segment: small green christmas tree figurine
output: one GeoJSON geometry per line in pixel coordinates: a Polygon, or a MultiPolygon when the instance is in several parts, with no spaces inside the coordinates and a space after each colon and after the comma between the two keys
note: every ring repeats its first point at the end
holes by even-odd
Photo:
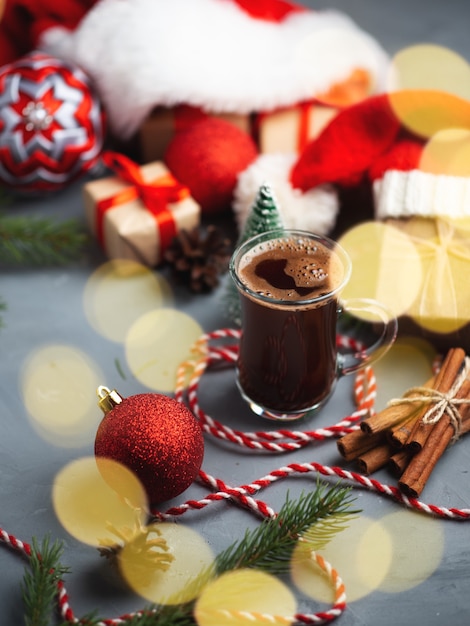
{"type": "Polygon", "coordinates": [[[278,205],[270,185],[264,182],[260,187],[244,226],[243,230],[239,237],[238,244],[239,245],[248,239],[254,236],[271,230],[284,228],[278,205]]]}
{"type": "MultiPolygon", "coordinates": [[[[267,183],[263,183],[259,189],[244,226],[243,230],[240,234],[237,244],[237,247],[253,236],[275,229],[281,229],[284,227],[277,202],[272,191],[271,186],[267,183]]],[[[224,301],[227,313],[231,320],[238,325],[241,326],[241,315],[238,291],[231,278],[229,276],[224,301]]]]}

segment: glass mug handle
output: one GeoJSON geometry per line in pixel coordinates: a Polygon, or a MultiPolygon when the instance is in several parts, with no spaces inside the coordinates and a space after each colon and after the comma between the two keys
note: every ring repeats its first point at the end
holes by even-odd
{"type": "Polygon", "coordinates": [[[349,324],[361,325],[366,320],[368,324],[373,323],[381,328],[380,334],[372,344],[359,351],[352,354],[338,354],[338,375],[340,376],[352,374],[361,368],[371,364],[379,359],[385,354],[395,341],[397,335],[398,323],[396,316],[382,304],[376,300],[365,298],[350,298],[352,299],[341,300],[338,312],[339,317],[338,320],[341,325],[342,319],[349,313],[367,314],[365,320],[358,317],[354,318],[355,322],[349,317],[349,324]]]}

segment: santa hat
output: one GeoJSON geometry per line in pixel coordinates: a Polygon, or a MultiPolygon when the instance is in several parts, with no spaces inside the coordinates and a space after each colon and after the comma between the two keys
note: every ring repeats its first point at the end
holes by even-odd
{"type": "Polygon", "coordinates": [[[289,174],[299,156],[295,154],[282,154],[262,154],[242,172],[238,176],[236,185],[234,189],[232,207],[239,232],[243,232],[244,227],[260,187],[263,183],[268,182],[277,200],[281,220],[286,228],[306,230],[323,235],[328,234],[335,225],[339,210],[338,194],[332,185],[324,184],[305,191],[293,188],[289,178],[289,174]]]}
{"type": "Polygon", "coordinates": [[[358,70],[366,77],[370,94],[382,91],[388,60],[387,56],[379,44],[344,14],[334,11],[314,11],[284,0],[136,0],[129,2],[118,0],[98,0],[73,31],[57,25],[42,31],[37,44],[50,54],[79,65],[94,81],[107,113],[111,130],[122,139],[130,137],[155,107],[187,104],[217,113],[247,113],[270,110],[323,96],[336,85],[345,84],[358,70]]]}
{"type": "Polygon", "coordinates": [[[433,217],[439,216],[456,217],[470,216],[470,165],[466,165],[470,148],[470,102],[447,93],[433,91],[410,90],[373,96],[338,113],[318,136],[310,142],[300,156],[288,155],[261,155],[243,172],[239,174],[234,194],[234,208],[239,228],[243,226],[257,191],[262,183],[268,180],[280,202],[286,226],[306,229],[326,234],[334,227],[340,209],[338,195],[340,188],[352,188],[364,182],[370,185],[373,193],[375,215],[376,219],[399,218],[412,216],[433,217]],[[456,128],[464,131],[463,138],[452,143],[446,136],[446,159],[424,158],[431,139],[456,128]],[[464,153],[464,158],[456,159],[458,150],[464,153]],[[462,172],[462,162],[465,158],[466,171],[462,172]],[[453,156],[453,169],[449,166],[453,156]],[[455,162],[461,167],[457,172],[455,162]]]}
{"type": "Polygon", "coordinates": [[[470,166],[465,173],[452,168],[451,160],[463,146],[470,149],[470,103],[454,95],[435,91],[410,90],[372,97],[339,113],[315,140],[310,143],[291,169],[289,178],[293,188],[304,193],[328,184],[338,186],[351,187],[363,180],[369,181],[373,191],[376,217],[380,219],[415,216],[430,217],[442,216],[457,217],[470,216],[470,166]],[[463,140],[456,142],[453,155],[451,143],[446,139],[446,158],[423,158],[434,139],[456,129],[464,130],[463,140]]]}
{"type": "Polygon", "coordinates": [[[339,211],[339,201],[337,189],[339,185],[354,186],[361,180],[366,169],[394,143],[399,130],[399,123],[384,96],[376,96],[338,113],[320,135],[307,146],[301,155],[262,155],[243,172],[239,175],[235,189],[233,206],[238,226],[242,230],[260,185],[267,179],[278,199],[285,227],[308,230],[327,235],[335,226],[339,211]]]}

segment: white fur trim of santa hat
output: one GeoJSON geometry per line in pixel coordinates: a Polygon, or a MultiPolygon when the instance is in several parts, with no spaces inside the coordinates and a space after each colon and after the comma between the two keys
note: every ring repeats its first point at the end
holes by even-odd
{"type": "Polygon", "coordinates": [[[335,190],[327,185],[323,185],[304,193],[297,189],[293,188],[289,181],[289,173],[298,156],[294,154],[262,154],[245,170],[238,175],[232,206],[239,232],[243,232],[244,225],[254,203],[261,185],[268,182],[277,201],[282,222],[286,228],[305,230],[322,235],[328,234],[333,228],[336,222],[339,208],[339,201],[335,190]]]}
{"type": "Polygon", "coordinates": [[[348,16],[336,11],[311,11],[293,12],[280,22],[255,19],[232,0],[99,0],[85,16],[74,32],[56,26],[42,33],[38,46],[49,53],[81,66],[91,77],[107,111],[111,129],[122,138],[129,138],[156,105],[191,104],[215,112],[249,113],[255,111],[268,111],[281,106],[288,106],[326,92],[332,85],[347,79],[354,69],[364,69],[372,79],[374,92],[382,91],[388,65],[388,57],[376,40],[356,25],[348,16]]]}
{"type": "Polygon", "coordinates": [[[413,216],[426,217],[438,217],[461,218],[470,216],[470,178],[461,176],[438,175],[415,169],[410,171],[388,170],[383,177],[373,182],[373,188],[375,207],[375,215],[377,219],[396,218],[404,218],[413,216]]]}

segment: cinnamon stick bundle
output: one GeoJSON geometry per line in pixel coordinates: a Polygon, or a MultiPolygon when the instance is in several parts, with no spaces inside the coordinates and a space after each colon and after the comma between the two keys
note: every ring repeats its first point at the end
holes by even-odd
{"type": "MultiPolygon", "coordinates": [[[[414,417],[420,407],[418,403],[404,403],[389,406],[375,414],[370,416],[362,421],[360,425],[361,430],[370,434],[388,429],[395,428],[401,425],[414,417]]],[[[416,398],[420,396],[419,392],[412,392],[404,394],[404,398],[416,398]]],[[[432,377],[422,386],[431,389],[435,381],[435,377],[432,377]]]]}
{"type": "MultiPolygon", "coordinates": [[[[398,485],[403,492],[410,497],[416,498],[420,495],[429,477],[456,433],[456,426],[448,414],[444,413],[436,424],[431,424],[431,430],[420,450],[412,456],[399,481],[398,485]]],[[[461,404],[459,410],[461,420],[460,429],[457,435],[470,431],[470,404],[461,404]]],[[[454,399],[470,399],[470,379],[465,379],[454,399]]]]}
{"type": "Polygon", "coordinates": [[[437,463],[454,437],[470,431],[470,373],[467,374],[468,360],[464,350],[460,348],[452,348],[447,354],[437,375],[429,380],[419,388],[413,388],[403,395],[403,402],[396,401],[385,409],[363,420],[359,429],[346,435],[337,441],[338,450],[346,461],[355,460],[363,474],[370,474],[387,465],[399,479],[398,484],[400,489],[410,497],[418,497],[437,463]],[[433,420],[432,411],[440,411],[433,420]],[[461,377],[469,375],[464,379],[460,385],[461,377]],[[436,392],[428,395],[428,389],[436,392]],[[455,424],[455,416],[460,417],[455,424]]]}
{"type": "MultiPolygon", "coordinates": [[[[437,391],[443,393],[449,392],[465,366],[465,360],[466,356],[465,351],[461,348],[452,348],[448,352],[436,377],[433,388],[437,391]]],[[[422,418],[425,416],[429,409],[429,404],[425,404],[421,409],[416,421],[407,440],[405,445],[410,448],[413,452],[418,452],[423,446],[433,429],[433,424],[424,422],[422,418]]]]}

